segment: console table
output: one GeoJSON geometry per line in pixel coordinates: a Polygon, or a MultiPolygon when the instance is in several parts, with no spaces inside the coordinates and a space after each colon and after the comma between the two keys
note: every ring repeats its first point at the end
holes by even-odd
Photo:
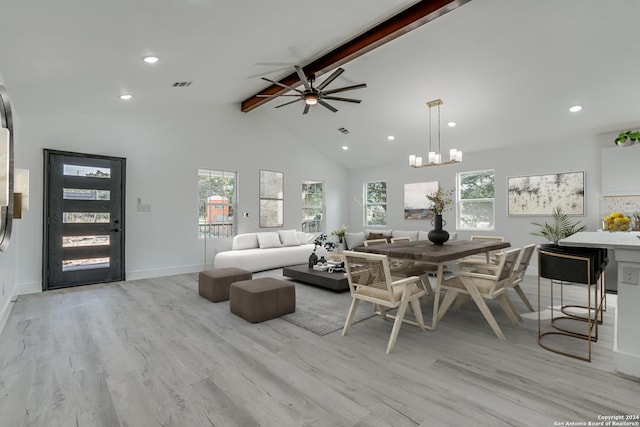
{"type": "Polygon", "coordinates": [[[558,244],[568,246],[591,247],[612,249],[615,258],[618,262],[618,290],[617,307],[615,315],[616,324],[614,330],[613,359],[614,369],[623,374],[634,377],[640,378],[640,331],[638,327],[640,320],[640,232],[580,232],[561,240],[558,244]]]}

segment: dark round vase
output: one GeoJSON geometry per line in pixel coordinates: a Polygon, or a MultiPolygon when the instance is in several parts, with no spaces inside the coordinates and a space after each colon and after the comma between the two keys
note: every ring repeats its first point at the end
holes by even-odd
{"type": "Polygon", "coordinates": [[[436,245],[442,245],[449,240],[449,233],[445,230],[443,230],[443,219],[441,214],[436,214],[433,222],[432,223],[435,228],[428,233],[428,239],[436,245]]]}
{"type": "Polygon", "coordinates": [[[318,263],[318,258],[315,252],[315,251],[309,256],[308,267],[311,268],[318,263]]]}

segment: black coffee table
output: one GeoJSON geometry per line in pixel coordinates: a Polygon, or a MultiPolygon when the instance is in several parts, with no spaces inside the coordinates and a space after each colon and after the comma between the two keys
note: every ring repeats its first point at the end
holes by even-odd
{"type": "Polygon", "coordinates": [[[288,277],[303,282],[319,286],[338,291],[341,291],[349,289],[348,280],[344,272],[336,272],[330,273],[326,271],[320,271],[309,268],[307,264],[302,264],[283,268],[283,276],[288,277]]]}

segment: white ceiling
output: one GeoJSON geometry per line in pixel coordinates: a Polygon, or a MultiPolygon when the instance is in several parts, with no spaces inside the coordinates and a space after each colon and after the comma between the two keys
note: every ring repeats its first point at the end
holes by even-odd
{"type": "Polygon", "coordinates": [[[237,105],[238,113],[266,117],[348,167],[357,168],[406,159],[409,153],[426,154],[428,134],[426,101],[442,98],[442,151],[454,147],[464,150],[466,156],[477,150],[577,138],[640,126],[640,32],[637,24],[640,11],[638,0],[475,0],[343,66],[347,71],[328,88],[366,82],[368,88],[347,92],[342,95],[362,99],[359,105],[334,102],[339,111],[335,114],[317,105],[304,117],[302,102],[274,110],[281,102],[277,99],[249,113],[240,112],[239,103],[268,85],[260,77],[278,79],[292,72],[294,63],[302,65],[415,2],[403,0],[325,0],[321,2],[294,0],[122,0],[100,1],[74,0],[0,0],[3,22],[0,26],[0,70],[19,115],[52,111],[68,113],[128,109],[181,109],[226,104],[237,105]],[[146,53],[160,56],[160,62],[151,66],[140,61],[146,53]],[[173,81],[193,81],[189,88],[171,88],[173,81]],[[567,110],[573,104],[584,104],[584,111],[573,115],[567,110]],[[132,93],[134,98],[126,103],[117,98],[122,93],[132,93]],[[444,123],[454,119],[459,125],[449,129],[444,123]],[[349,128],[349,135],[340,134],[339,127],[349,128]],[[340,148],[344,143],[352,148],[346,154],[340,148]],[[386,140],[389,133],[397,137],[392,144],[386,140]]]}

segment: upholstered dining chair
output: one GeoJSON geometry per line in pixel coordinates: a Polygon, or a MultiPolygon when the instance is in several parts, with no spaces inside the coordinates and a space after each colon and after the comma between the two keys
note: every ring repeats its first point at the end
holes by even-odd
{"type": "Polygon", "coordinates": [[[476,304],[498,338],[502,340],[507,340],[486,303],[484,299],[496,299],[511,321],[517,325],[520,319],[520,315],[508,295],[507,291],[513,279],[513,272],[521,249],[513,249],[498,255],[498,262],[495,267],[482,272],[461,270],[457,272],[457,275],[442,282],[442,287],[446,292],[438,312],[438,320],[443,317],[458,295],[469,295],[476,304]]]}
{"type": "Polygon", "coordinates": [[[384,320],[393,319],[394,321],[391,334],[387,345],[386,354],[390,353],[393,349],[402,323],[408,323],[418,326],[423,332],[425,327],[419,299],[425,295],[425,291],[417,285],[419,278],[414,276],[396,280],[392,279],[389,267],[388,258],[384,255],[345,251],[343,254],[352,300],[342,333],[343,336],[347,334],[360,301],[370,302],[380,310],[376,313],[381,315],[384,320]],[[411,307],[417,322],[408,321],[404,316],[408,306],[411,307]],[[386,309],[392,309],[398,308],[395,316],[386,313],[386,309]]]}

